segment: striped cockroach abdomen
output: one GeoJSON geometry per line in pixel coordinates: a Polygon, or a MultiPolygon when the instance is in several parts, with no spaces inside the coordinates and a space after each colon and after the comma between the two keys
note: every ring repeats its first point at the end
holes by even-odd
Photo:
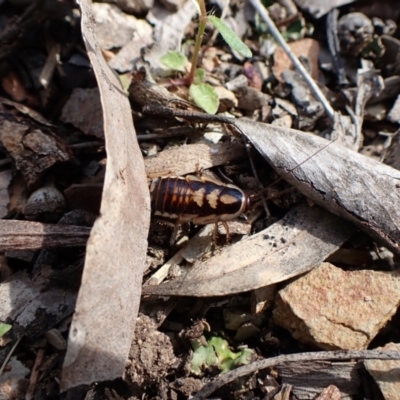
{"type": "Polygon", "coordinates": [[[176,219],[178,223],[191,222],[195,224],[207,224],[232,220],[247,210],[249,206],[249,197],[239,188],[232,184],[226,184],[209,177],[200,177],[190,175],[183,177],[162,177],[152,180],[149,185],[151,198],[151,207],[154,215],[171,219],[176,219]]]}

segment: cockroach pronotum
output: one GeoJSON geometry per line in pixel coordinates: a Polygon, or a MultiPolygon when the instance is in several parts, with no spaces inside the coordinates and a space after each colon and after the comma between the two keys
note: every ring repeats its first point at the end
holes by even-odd
{"type": "Polygon", "coordinates": [[[155,178],[149,184],[152,212],[157,216],[174,220],[179,224],[189,222],[200,225],[222,222],[229,238],[229,231],[226,222],[234,219],[249,209],[250,197],[243,192],[239,187],[229,183],[224,183],[212,178],[204,176],[200,177],[189,175],[184,177],[171,176],[155,178]]]}

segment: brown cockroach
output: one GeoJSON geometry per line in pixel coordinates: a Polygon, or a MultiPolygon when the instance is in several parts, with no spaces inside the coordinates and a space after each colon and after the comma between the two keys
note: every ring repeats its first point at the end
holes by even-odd
{"type": "MultiPolygon", "coordinates": [[[[215,223],[217,228],[218,221],[223,223],[229,241],[229,231],[226,221],[231,221],[249,209],[251,203],[267,189],[262,190],[256,195],[250,196],[238,187],[229,183],[224,183],[212,178],[189,175],[184,177],[173,176],[156,178],[149,182],[151,201],[151,208],[154,215],[176,220],[176,226],[182,223],[189,222],[201,225],[215,223]]],[[[219,122],[231,127],[234,133],[238,128],[232,125],[233,120],[229,118],[186,111],[157,106],[145,106],[143,110],[147,113],[172,117],[181,117],[188,120],[204,122],[219,122]]],[[[330,145],[331,141],[285,174],[287,175],[330,145]]],[[[275,181],[270,186],[284,179],[283,175],[275,181]]],[[[284,192],[294,190],[290,188],[284,192]]]]}
{"type": "Polygon", "coordinates": [[[221,182],[211,177],[188,175],[184,177],[172,176],[156,178],[150,181],[149,185],[151,200],[151,208],[154,215],[160,217],[175,220],[177,225],[188,222],[192,222],[193,224],[200,225],[222,222],[229,238],[229,232],[226,221],[231,221],[248,210],[250,203],[250,197],[242,190],[233,184],[221,182]]]}

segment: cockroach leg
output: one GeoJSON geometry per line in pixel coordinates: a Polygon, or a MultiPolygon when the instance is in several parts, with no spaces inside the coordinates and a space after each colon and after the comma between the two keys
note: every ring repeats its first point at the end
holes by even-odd
{"type": "Polygon", "coordinates": [[[217,243],[218,231],[218,222],[215,222],[214,225],[213,238],[213,242],[216,246],[217,243]]]}
{"type": "Polygon", "coordinates": [[[170,245],[171,247],[175,244],[180,224],[178,220],[174,225],[173,228],[170,239],[170,245]]]}
{"type": "Polygon", "coordinates": [[[231,238],[229,230],[229,227],[226,221],[221,221],[225,229],[226,233],[226,242],[228,245],[231,241],[231,238]]]}
{"type": "MultiPolygon", "coordinates": [[[[224,227],[224,228],[226,232],[226,244],[230,244],[231,240],[230,232],[229,231],[229,227],[226,221],[220,221],[224,227]]],[[[218,234],[218,225],[219,221],[214,223],[213,241],[216,245],[217,242],[218,234]]]]}

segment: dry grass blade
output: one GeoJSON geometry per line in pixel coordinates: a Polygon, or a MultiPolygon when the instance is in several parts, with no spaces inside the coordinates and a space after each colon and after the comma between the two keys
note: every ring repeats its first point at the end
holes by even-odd
{"type": "Polygon", "coordinates": [[[107,156],[107,166],[100,213],[101,217],[94,224],[88,244],[84,271],[76,309],[70,332],[68,347],[63,369],[61,386],[63,390],[82,384],[89,384],[95,381],[111,380],[122,375],[129,350],[139,304],[141,283],[147,244],[147,236],[150,214],[149,197],[143,161],[135,136],[129,104],[118,80],[106,64],[94,34],[93,17],[88,0],[79,1],[82,14],[82,31],[92,66],[97,77],[102,103],[107,156]]]}

